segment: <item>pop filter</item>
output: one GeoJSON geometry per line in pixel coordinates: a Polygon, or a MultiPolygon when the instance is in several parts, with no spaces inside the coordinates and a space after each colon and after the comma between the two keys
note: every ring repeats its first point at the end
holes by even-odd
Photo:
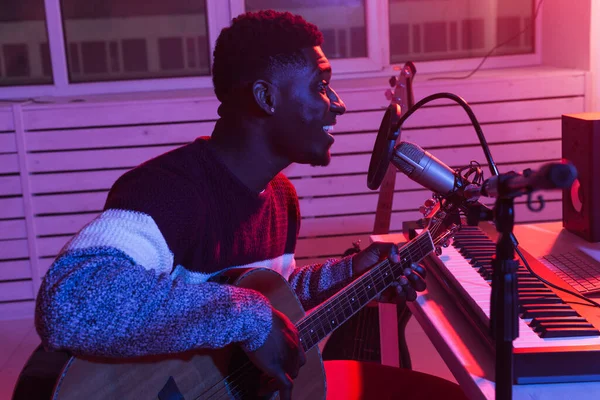
{"type": "Polygon", "coordinates": [[[393,155],[394,146],[400,135],[400,130],[399,121],[401,117],[401,108],[397,103],[393,103],[388,106],[381,123],[375,142],[371,157],[368,171],[367,184],[368,188],[375,191],[381,185],[393,155]]]}

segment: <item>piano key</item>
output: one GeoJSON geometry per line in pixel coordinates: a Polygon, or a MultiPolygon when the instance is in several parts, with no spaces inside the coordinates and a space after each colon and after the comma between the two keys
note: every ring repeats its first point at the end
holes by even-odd
{"type": "MultiPolygon", "coordinates": [[[[493,271],[493,267],[490,261],[489,263],[488,263],[476,261],[476,266],[477,264],[478,268],[483,268],[490,271],[493,271]]],[[[515,271],[519,276],[528,277],[535,277],[530,272],[525,269],[519,268],[515,271]]]]}
{"type": "Polygon", "coordinates": [[[519,280],[518,283],[518,287],[521,288],[545,288],[545,285],[538,280],[532,281],[523,281],[519,280]]]}
{"type": "Polygon", "coordinates": [[[564,303],[560,297],[556,296],[543,296],[527,297],[523,297],[519,294],[519,304],[523,305],[532,304],[559,304],[564,303]]]}
{"type": "Polygon", "coordinates": [[[551,328],[547,329],[540,333],[540,337],[545,338],[550,338],[573,337],[592,336],[596,336],[600,334],[600,331],[594,328],[551,328]]]}
{"type": "Polygon", "coordinates": [[[467,259],[469,263],[470,264],[474,267],[484,267],[489,266],[490,269],[491,267],[491,259],[475,258],[470,258],[472,259],[467,259]]]}
{"type": "Polygon", "coordinates": [[[495,246],[491,246],[482,242],[478,243],[474,244],[476,245],[465,245],[459,248],[459,251],[463,254],[468,254],[468,253],[477,251],[478,252],[483,252],[491,255],[496,253],[496,251],[495,246]]]}
{"type": "Polygon", "coordinates": [[[478,262],[483,263],[483,262],[487,263],[491,265],[493,258],[492,254],[488,256],[480,256],[466,257],[464,258],[469,259],[478,262]]]}
{"type": "Polygon", "coordinates": [[[462,246],[455,246],[460,248],[463,251],[467,251],[476,249],[481,250],[485,249],[492,252],[495,252],[496,246],[493,242],[485,241],[481,240],[475,241],[470,239],[462,241],[458,241],[458,244],[462,244],[462,246]]]}
{"type": "Polygon", "coordinates": [[[558,322],[567,323],[587,323],[588,321],[584,318],[580,316],[576,316],[572,317],[540,317],[532,319],[528,324],[533,327],[545,324],[552,323],[560,323],[558,322]]]}
{"type": "Polygon", "coordinates": [[[555,293],[548,289],[539,289],[523,288],[520,290],[518,290],[518,295],[520,299],[528,299],[540,297],[551,298],[559,298],[555,293]]]}
{"type": "Polygon", "coordinates": [[[562,304],[522,304],[523,308],[527,310],[546,309],[550,309],[559,310],[564,309],[571,310],[571,308],[568,304],[564,303],[562,304]]]}
{"type": "Polygon", "coordinates": [[[456,236],[460,236],[462,237],[471,235],[476,236],[482,236],[490,240],[488,236],[480,230],[479,229],[475,227],[475,229],[468,229],[470,228],[464,229],[467,227],[461,227],[461,230],[456,233],[456,236]]]}
{"type": "Polygon", "coordinates": [[[489,241],[489,239],[486,240],[474,238],[456,238],[456,236],[453,240],[453,245],[458,248],[467,248],[479,245],[488,245],[493,242],[489,241]]]}
{"type": "Polygon", "coordinates": [[[539,325],[539,324],[535,326],[534,330],[541,331],[545,329],[558,328],[588,328],[595,329],[592,324],[584,320],[583,322],[549,322],[539,325]]]}
{"type": "Polygon", "coordinates": [[[555,293],[546,287],[540,282],[540,286],[526,285],[520,285],[520,281],[517,288],[518,296],[521,298],[544,297],[557,297],[555,293]]]}
{"type": "MultiPolygon", "coordinates": [[[[517,269],[516,273],[518,277],[538,279],[528,271],[524,269],[517,269]]],[[[493,268],[491,264],[481,264],[477,263],[477,268],[481,268],[487,271],[488,272],[493,272],[493,268]]]]}
{"type": "Polygon", "coordinates": [[[552,290],[547,287],[539,288],[528,288],[524,287],[519,289],[519,293],[528,294],[555,294],[552,290]]]}
{"type": "Polygon", "coordinates": [[[543,308],[539,309],[528,310],[522,314],[522,318],[526,319],[530,319],[538,317],[548,317],[555,316],[559,317],[572,316],[580,316],[577,312],[571,309],[565,309],[561,310],[561,309],[556,310],[554,309],[543,308]]]}

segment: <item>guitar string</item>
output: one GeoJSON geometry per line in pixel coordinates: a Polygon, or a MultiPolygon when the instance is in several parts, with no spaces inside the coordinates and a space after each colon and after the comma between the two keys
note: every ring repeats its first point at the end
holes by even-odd
{"type": "MultiPolygon", "coordinates": [[[[250,369],[246,367],[252,366],[251,362],[247,361],[231,374],[216,384],[199,397],[195,398],[197,400],[217,386],[220,382],[224,384],[217,392],[207,398],[211,398],[224,390],[225,391],[224,395],[228,397],[228,392],[234,395],[245,393],[245,385],[240,389],[238,383],[243,375],[247,375],[250,369]],[[231,384],[227,386],[226,382],[228,377],[231,377],[231,384]],[[238,375],[235,378],[234,375],[238,375]]],[[[415,247],[417,243],[421,252],[423,244],[421,241],[416,241],[405,246],[402,250],[406,249],[409,253],[409,257],[411,255],[410,251],[411,247],[415,247]]],[[[374,267],[380,269],[374,273],[376,274],[381,274],[384,268],[390,265],[389,260],[386,259],[378,265],[374,267]]],[[[431,235],[436,237],[437,230],[441,225],[443,221],[439,221],[430,228],[430,232],[436,232],[431,235]]],[[[436,238],[433,242],[434,246],[443,238],[436,238]]],[[[382,274],[377,278],[381,278],[384,283],[382,274]]],[[[402,265],[400,264],[395,264],[395,266],[402,265]]]]}
{"type": "MultiPolygon", "coordinates": [[[[326,316],[328,321],[331,319],[329,314],[332,309],[337,316],[342,316],[344,320],[345,318],[346,311],[353,310],[349,313],[354,313],[352,306],[348,307],[340,303],[336,308],[335,303],[332,308],[323,308],[313,317],[320,323],[322,328],[326,316]]],[[[371,282],[375,285],[382,283],[387,287],[389,284],[385,282],[385,277],[388,270],[384,268],[390,264],[381,264],[375,268],[379,268],[379,271],[371,276],[371,282]]],[[[346,298],[348,297],[349,289],[354,289],[355,297],[362,301],[370,301],[371,295],[370,297],[367,290],[359,286],[361,285],[355,285],[355,287],[346,289],[345,292],[346,298]]],[[[411,259],[412,257],[412,251],[417,246],[413,245],[409,246],[402,250],[407,250],[411,259]]],[[[311,325],[310,325],[300,329],[301,334],[306,335],[311,325]]],[[[416,242],[422,253],[423,241],[416,242]]],[[[435,232],[440,225],[438,222],[431,230],[431,231],[435,232]]],[[[391,270],[393,275],[399,272],[397,267],[391,270]]],[[[332,329],[336,322],[334,317],[333,325],[330,326],[332,329]]],[[[311,340],[314,340],[314,336],[310,335],[311,340]]]]}
{"type": "MultiPolygon", "coordinates": [[[[372,282],[376,284],[375,279],[376,281],[386,283],[381,274],[386,271],[385,267],[389,266],[389,263],[383,263],[378,266],[374,267],[380,269],[377,273],[372,276],[372,282]]],[[[345,289],[346,294],[350,291],[347,289],[354,289],[354,293],[360,300],[364,299],[365,294],[367,299],[370,297],[365,289],[357,291],[357,287],[345,289]]],[[[332,309],[322,308],[315,316],[321,323],[324,319],[325,313],[332,309]]],[[[335,313],[336,312],[340,315],[345,315],[339,312],[340,308],[344,311],[348,310],[348,308],[340,304],[337,308],[333,307],[335,313]]],[[[434,225],[429,231],[434,232],[434,237],[437,233],[437,229],[441,226],[441,222],[434,225]]],[[[300,329],[301,334],[308,334],[307,329],[311,326],[307,326],[306,329],[300,329]]],[[[406,246],[406,248],[411,255],[411,250],[413,250],[415,246],[406,246]]],[[[422,253],[423,242],[415,242],[420,248],[422,253]]],[[[392,274],[397,272],[398,268],[392,269],[392,274]]],[[[435,245],[442,238],[436,238],[435,245]]],[[[352,305],[349,309],[353,310],[352,305]]],[[[313,337],[311,334],[311,340],[313,337]]],[[[327,319],[330,320],[329,316],[327,319]]]]}
{"type": "MultiPolygon", "coordinates": [[[[233,386],[234,391],[239,394],[244,392],[244,390],[235,390],[238,388],[234,387],[233,386]]],[[[419,242],[419,247],[422,247],[423,245],[423,243],[421,242],[419,242]]],[[[434,231],[437,229],[437,226],[436,226],[431,230],[434,231]]],[[[412,246],[411,249],[414,249],[415,246],[412,246]]],[[[410,254],[410,249],[409,252],[410,254]]],[[[437,240],[436,241],[437,243],[437,240]]]]}
{"type": "MultiPolygon", "coordinates": [[[[239,385],[236,384],[237,382],[241,376],[239,376],[232,380],[232,385],[229,385],[229,393],[235,396],[236,395],[243,394],[245,391],[245,387],[239,388],[239,385]]],[[[219,391],[218,389],[219,392],[224,390],[226,391],[225,395],[228,396],[227,390],[228,388],[227,386],[223,386],[219,391]]],[[[418,241],[419,247],[422,247],[423,243],[418,241]]],[[[244,365],[249,365],[250,363],[248,362],[244,365]]],[[[436,226],[432,231],[436,230],[436,226]]],[[[413,249],[416,246],[412,246],[413,249]]],[[[409,255],[410,253],[410,247],[409,249],[409,255]]],[[[378,273],[380,272],[382,271],[378,271],[378,273]]],[[[390,263],[385,263],[388,264],[390,263]]],[[[233,373],[232,376],[233,378],[233,373]]],[[[216,392],[215,395],[217,394],[216,392]]]]}
{"type": "MultiPolygon", "coordinates": [[[[367,299],[370,297],[367,292],[362,286],[368,283],[365,276],[364,278],[356,281],[337,295],[331,298],[328,302],[332,300],[336,297],[341,297],[350,293],[350,290],[353,290],[355,297],[359,297],[360,300],[367,299]]],[[[310,317],[318,320],[322,320],[325,315],[331,311],[331,308],[324,307],[319,310],[310,316],[310,317]]],[[[377,272],[373,271],[373,273],[380,273],[386,265],[383,263],[381,263],[375,267],[379,270],[377,272]]],[[[373,278],[377,276],[371,274],[371,283],[374,283],[373,278]]],[[[301,330],[301,332],[306,333],[306,330],[301,330]]],[[[335,302],[333,304],[335,307],[335,302]]]]}
{"type": "MultiPolygon", "coordinates": [[[[386,263],[383,263],[375,268],[379,268],[379,271],[371,276],[371,282],[375,285],[382,283],[386,286],[390,285],[385,282],[385,278],[388,270],[385,268],[390,264],[386,263]]],[[[359,286],[362,285],[355,285],[354,293],[361,301],[365,301],[362,299],[367,299],[368,302],[371,297],[368,294],[367,290],[359,286]],[[363,289],[361,290],[355,290],[357,289],[363,289]]],[[[328,315],[324,315],[332,309],[326,309],[324,308],[315,318],[322,320],[328,315]]],[[[340,311],[340,307],[342,311],[346,311],[350,308],[344,306],[340,304],[337,308],[337,311],[334,306],[334,310],[340,315],[344,315],[340,311]]],[[[408,246],[407,249],[410,257],[412,258],[412,251],[415,246],[408,246]]],[[[395,266],[395,268],[391,270],[393,274],[397,273],[399,268],[395,266]]],[[[417,242],[417,245],[422,248],[423,247],[422,242],[417,242]]],[[[306,329],[302,330],[301,328],[301,332],[305,334],[307,333],[306,329]]],[[[348,293],[349,289],[344,291],[348,293]]],[[[351,306],[350,309],[354,309],[351,306]]],[[[329,317],[326,319],[330,319],[329,317]]]]}
{"type": "MultiPolygon", "coordinates": [[[[343,291],[347,293],[340,293],[337,295],[342,296],[348,293],[352,289],[354,289],[355,297],[359,297],[359,300],[363,300],[365,294],[368,300],[370,297],[366,289],[360,287],[362,282],[355,282],[354,287],[349,287],[343,291]],[[360,291],[356,289],[362,289],[360,291]]],[[[385,267],[389,266],[389,263],[382,263],[374,268],[379,268],[379,271],[371,276],[373,284],[377,285],[377,283],[383,282],[385,285],[385,279],[379,279],[383,277],[381,274],[386,272],[385,267]],[[379,282],[375,282],[376,279],[379,282]]],[[[326,315],[324,315],[332,309],[322,308],[312,317],[318,320],[322,321],[326,315]]],[[[411,250],[415,248],[415,243],[402,249],[409,253],[409,257],[412,257],[411,250]]],[[[335,311],[342,315],[339,311],[340,307],[344,311],[353,309],[352,306],[350,308],[339,305],[335,311]]],[[[418,241],[416,244],[422,249],[422,242],[418,241]]],[[[398,272],[398,268],[392,269],[393,274],[398,272]]],[[[308,331],[300,329],[300,331],[305,335],[308,331]]],[[[434,226],[432,230],[437,230],[438,225],[434,226]]]]}
{"type": "MultiPolygon", "coordinates": [[[[217,388],[217,392],[210,395],[206,398],[213,398],[218,395],[224,395],[227,397],[231,394],[241,394],[245,392],[245,386],[237,384],[243,379],[239,379],[246,374],[251,371],[247,368],[246,371],[240,371],[247,367],[252,365],[251,362],[247,362],[239,368],[224,380],[214,385],[213,388],[220,383],[223,383],[229,377],[230,385],[225,384],[219,388],[217,388]],[[239,372],[244,372],[240,376],[239,372]]],[[[382,265],[389,264],[386,259],[386,263],[385,261],[375,268],[381,267],[382,265]]],[[[378,271],[376,273],[380,275],[381,271],[378,271]]],[[[362,294],[367,294],[364,290],[362,294]]],[[[322,320],[322,318],[318,318],[317,320],[322,320]]],[[[208,391],[203,394],[206,395],[208,391]]],[[[211,388],[209,391],[213,389],[211,388]]]]}
{"type": "MultiPolygon", "coordinates": [[[[345,314],[354,314],[355,303],[350,303],[349,297],[358,298],[359,308],[360,310],[373,299],[379,293],[392,282],[387,283],[385,278],[389,277],[389,271],[386,269],[387,265],[382,263],[376,267],[379,271],[374,271],[367,277],[352,287],[347,289],[338,296],[338,301],[333,303],[331,307],[322,309],[322,311],[311,316],[314,320],[320,322],[322,326],[324,322],[332,328],[337,325],[341,325],[337,320],[346,320],[345,314]],[[372,287],[378,288],[380,286],[384,286],[374,293],[370,291],[372,287]]],[[[300,333],[307,334],[312,325],[301,326],[300,333]]],[[[314,335],[310,335],[312,341],[314,335]]],[[[391,280],[393,281],[393,271],[391,280]]]]}
{"type": "MultiPolygon", "coordinates": [[[[224,385],[216,390],[218,391],[207,398],[213,398],[218,395],[221,399],[224,395],[227,399],[231,393],[233,395],[244,394],[246,389],[245,385],[241,385],[239,384],[242,379],[240,379],[242,375],[246,375],[246,372],[240,375],[235,373],[241,372],[239,370],[251,365],[251,362],[247,362],[239,368],[233,373],[229,376],[230,380],[230,385],[224,385]],[[234,374],[239,375],[234,378],[233,376],[234,374]]],[[[390,264],[387,261],[380,264],[375,268],[380,268],[382,266],[390,264]]],[[[376,274],[380,274],[379,278],[384,277],[381,274],[381,270],[375,272],[376,274]]],[[[318,321],[322,321],[322,318],[317,318],[318,321]]],[[[363,294],[366,294],[366,291],[363,291],[363,294]]],[[[218,382],[220,383],[224,381],[218,382]]]]}

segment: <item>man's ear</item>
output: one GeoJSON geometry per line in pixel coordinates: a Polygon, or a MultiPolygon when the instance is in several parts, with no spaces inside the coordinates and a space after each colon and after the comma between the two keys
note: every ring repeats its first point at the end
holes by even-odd
{"type": "Polygon", "coordinates": [[[262,80],[258,80],[253,84],[252,89],[254,99],[259,108],[264,111],[268,115],[272,115],[275,113],[277,104],[277,98],[276,89],[272,83],[262,80]]]}

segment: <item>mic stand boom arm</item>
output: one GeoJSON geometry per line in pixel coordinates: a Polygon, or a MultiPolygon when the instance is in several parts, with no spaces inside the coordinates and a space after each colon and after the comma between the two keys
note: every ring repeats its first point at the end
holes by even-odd
{"type": "Polygon", "coordinates": [[[442,92],[431,95],[424,98],[418,102],[412,107],[401,117],[397,124],[397,128],[401,127],[405,120],[409,118],[414,112],[424,105],[434,100],[444,98],[452,100],[460,105],[468,115],[474,127],[492,175],[498,175],[498,170],[496,164],[493,159],[480,125],[477,120],[473,112],[465,100],[461,97],[455,94],[442,92]]]}

